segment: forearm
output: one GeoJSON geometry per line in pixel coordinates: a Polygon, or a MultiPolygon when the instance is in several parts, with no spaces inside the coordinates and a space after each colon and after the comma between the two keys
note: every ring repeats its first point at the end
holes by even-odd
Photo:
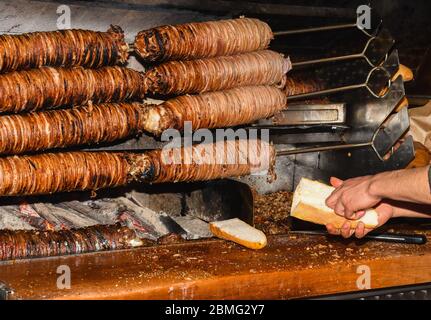
{"type": "Polygon", "coordinates": [[[431,204],[431,193],[428,172],[430,167],[422,167],[424,168],[419,168],[386,172],[380,173],[374,176],[370,185],[370,193],[380,198],[424,204],[431,204]]]}
{"type": "Polygon", "coordinates": [[[395,218],[399,217],[418,218],[431,218],[431,206],[429,205],[416,204],[401,202],[391,202],[390,204],[392,205],[394,210],[393,213],[393,217],[395,218]]]}

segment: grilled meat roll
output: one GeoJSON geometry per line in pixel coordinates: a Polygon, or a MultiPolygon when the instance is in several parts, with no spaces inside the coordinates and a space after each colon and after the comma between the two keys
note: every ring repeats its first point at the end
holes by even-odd
{"type": "Polygon", "coordinates": [[[46,111],[27,114],[0,116],[0,154],[19,154],[56,148],[60,148],[114,141],[139,134],[144,126],[144,112],[147,108],[143,103],[109,103],[97,105],[90,105],[71,109],[46,111]]]}
{"type": "Polygon", "coordinates": [[[253,86],[236,88],[224,91],[207,93],[194,96],[183,96],[169,100],[159,105],[146,105],[142,103],[110,103],[78,107],[70,109],[45,111],[26,114],[0,116],[0,154],[17,154],[83,145],[111,142],[139,134],[144,130],[160,136],[163,131],[171,128],[181,130],[184,126],[184,121],[191,121],[193,130],[201,128],[215,128],[247,124],[259,119],[268,117],[286,108],[286,97],[281,90],[270,86],[253,86]]]}
{"type": "Polygon", "coordinates": [[[287,107],[287,102],[286,95],[278,88],[271,86],[250,86],[248,87],[240,87],[222,91],[204,93],[199,95],[186,95],[171,99],[159,105],[148,108],[145,118],[144,125],[145,130],[156,135],[161,135],[163,131],[172,128],[180,130],[183,129],[185,121],[191,121],[193,130],[201,128],[214,128],[227,127],[248,124],[260,119],[269,117],[282,110],[287,107]]]}
{"type": "Polygon", "coordinates": [[[197,181],[217,179],[233,176],[239,176],[271,169],[275,158],[275,149],[267,143],[256,140],[240,140],[234,141],[220,142],[181,148],[168,148],[161,150],[155,150],[140,154],[130,153],[82,152],[49,153],[26,156],[15,156],[0,158],[0,196],[47,194],[81,190],[94,190],[111,187],[121,186],[134,181],[153,183],[187,181],[197,181]]]}
{"type": "Polygon", "coordinates": [[[259,50],[266,49],[273,38],[273,34],[269,25],[264,22],[257,19],[243,18],[225,20],[182,24],[174,26],[169,25],[162,26],[139,32],[135,40],[135,51],[146,61],[151,62],[165,60],[188,60],[202,58],[231,55],[259,50]]]}
{"type": "Polygon", "coordinates": [[[48,153],[36,155],[18,156],[13,156],[0,158],[0,195],[18,195],[49,194],[57,192],[80,190],[96,190],[102,188],[119,186],[127,184],[129,165],[124,155],[104,152],[67,152],[63,153],[48,153]]]}
{"type": "Polygon", "coordinates": [[[170,61],[154,67],[146,72],[145,80],[147,91],[156,94],[171,94],[200,93],[210,91],[217,91],[241,86],[256,85],[272,85],[281,83],[285,76],[291,67],[289,59],[285,59],[281,54],[268,50],[263,50],[254,52],[237,55],[187,61],[170,61]]]}
{"type": "Polygon", "coordinates": [[[13,113],[55,108],[62,106],[80,105],[91,101],[95,103],[108,102],[117,102],[132,99],[143,99],[145,91],[144,84],[144,76],[135,70],[119,67],[107,67],[95,69],[72,68],[74,69],[43,67],[43,68],[26,71],[21,71],[0,75],[0,112],[13,113]]]}
{"type": "Polygon", "coordinates": [[[42,66],[61,66],[66,67],[81,66],[89,68],[96,68],[111,65],[121,64],[127,61],[128,57],[128,46],[124,40],[124,34],[120,27],[116,26],[112,26],[107,32],[100,32],[85,30],[64,30],[48,32],[37,32],[18,35],[0,35],[0,73],[2,73],[24,69],[38,68],[42,66]]]}
{"type": "Polygon", "coordinates": [[[78,229],[54,231],[38,231],[40,230],[22,231],[0,230],[0,261],[64,255],[100,251],[126,249],[145,245],[143,241],[137,237],[134,231],[117,223],[116,225],[97,225],[78,229]]]}
{"type": "Polygon", "coordinates": [[[271,172],[275,161],[275,151],[274,147],[264,141],[253,139],[248,140],[244,139],[236,140],[222,141],[210,144],[203,144],[180,148],[169,148],[147,152],[144,157],[137,155],[131,155],[129,159],[136,167],[132,174],[135,180],[153,183],[179,182],[205,181],[233,177],[242,176],[254,173],[265,172],[271,172]]]}

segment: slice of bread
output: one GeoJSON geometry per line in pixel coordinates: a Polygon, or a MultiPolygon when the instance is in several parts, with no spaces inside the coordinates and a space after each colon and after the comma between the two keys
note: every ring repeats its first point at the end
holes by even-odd
{"type": "MultiPolygon", "coordinates": [[[[291,212],[291,216],[303,220],[322,225],[331,224],[336,228],[341,228],[344,223],[347,219],[338,215],[330,208],[326,205],[325,201],[331,194],[335,188],[322,183],[304,178],[302,178],[294,193],[291,212]]],[[[375,228],[378,224],[378,213],[374,210],[367,210],[364,216],[357,220],[348,220],[351,224],[351,229],[355,228],[359,222],[363,222],[366,228],[375,228]]]]}
{"type": "Polygon", "coordinates": [[[210,229],[213,234],[218,237],[223,239],[232,241],[239,244],[251,249],[260,249],[265,247],[267,243],[267,238],[263,232],[253,227],[248,224],[237,218],[227,220],[212,222],[210,224],[210,229]]]}

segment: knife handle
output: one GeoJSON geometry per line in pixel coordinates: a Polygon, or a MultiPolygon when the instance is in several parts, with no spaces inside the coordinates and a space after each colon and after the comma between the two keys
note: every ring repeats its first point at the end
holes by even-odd
{"type": "Polygon", "coordinates": [[[366,239],[370,239],[396,243],[413,244],[424,244],[427,242],[427,238],[425,235],[419,234],[403,234],[387,233],[384,233],[380,234],[369,234],[364,237],[366,239]]]}

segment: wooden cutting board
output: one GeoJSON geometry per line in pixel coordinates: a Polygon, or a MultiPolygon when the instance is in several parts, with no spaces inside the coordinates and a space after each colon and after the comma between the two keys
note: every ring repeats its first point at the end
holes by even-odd
{"type": "Polygon", "coordinates": [[[393,286],[431,282],[431,243],[420,246],[357,241],[334,238],[328,239],[324,236],[283,235],[268,237],[269,245],[260,251],[245,249],[235,244],[218,240],[202,241],[118,251],[0,263],[0,279],[10,291],[6,298],[13,299],[201,299],[286,299],[352,291],[358,291],[357,282],[364,284],[359,278],[368,267],[370,272],[370,284],[372,289],[393,286]],[[71,289],[57,289],[58,266],[69,266],[71,273],[71,289]]]}

